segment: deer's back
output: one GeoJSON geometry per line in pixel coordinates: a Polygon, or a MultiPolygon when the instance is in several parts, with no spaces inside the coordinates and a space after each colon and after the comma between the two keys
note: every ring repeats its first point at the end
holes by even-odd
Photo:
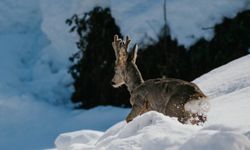
{"type": "Polygon", "coordinates": [[[188,101],[194,99],[198,99],[204,97],[206,97],[202,92],[195,84],[185,81],[177,79],[168,78],[166,79],[154,79],[148,80],[146,81],[134,90],[131,94],[131,104],[137,103],[141,104],[146,102],[148,106],[146,107],[150,110],[154,110],[171,116],[178,116],[178,114],[172,114],[172,112],[176,113],[177,112],[181,112],[180,110],[178,111],[175,109],[183,109],[183,105],[188,101]]]}

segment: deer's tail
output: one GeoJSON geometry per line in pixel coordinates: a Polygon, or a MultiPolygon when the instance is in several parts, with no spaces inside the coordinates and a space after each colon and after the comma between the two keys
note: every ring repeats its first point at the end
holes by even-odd
{"type": "Polygon", "coordinates": [[[184,107],[185,111],[189,113],[190,115],[191,113],[190,120],[191,124],[199,124],[200,122],[204,123],[207,119],[207,114],[210,109],[210,103],[207,97],[202,97],[204,98],[196,99],[191,100],[186,103],[185,103],[184,107]]]}

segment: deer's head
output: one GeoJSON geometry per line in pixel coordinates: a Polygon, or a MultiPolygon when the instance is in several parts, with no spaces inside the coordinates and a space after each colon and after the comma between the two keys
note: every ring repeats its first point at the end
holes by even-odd
{"type": "Polygon", "coordinates": [[[115,88],[125,84],[128,72],[129,72],[129,67],[127,66],[135,65],[137,53],[137,46],[136,44],[130,53],[128,53],[128,48],[129,44],[131,41],[131,39],[127,36],[125,40],[119,39],[117,35],[114,36],[114,40],[112,43],[113,48],[115,52],[116,59],[114,68],[115,74],[112,80],[112,84],[115,88]]]}

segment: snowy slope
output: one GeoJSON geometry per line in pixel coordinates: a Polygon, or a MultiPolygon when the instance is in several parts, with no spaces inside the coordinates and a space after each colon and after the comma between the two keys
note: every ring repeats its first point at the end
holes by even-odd
{"type": "MultiPolygon", "coordinates": [[[[155,2],[154,0],[141,1],[137,0],[130,1],[116,0],[76,0],[72,1],[66,0],[24,0],[20,1],[14,0],[0,0],[0,7],[0,88],[0,149],[17,150],[23,149],[27,150],[42,149],[52,147],[55,138],[61,133],[84,129],[105,130],[115,123],[122,120],[127,114],[129,110],[111,107],[99,107],[92,110],[73,110],[59,106],[53,106],[49,104],[68,104],[72,89],[71,84],[72,80],[67,71],[69,64],[68,57],[77,50],[75,45],[76,37],[75,35],[68,33],[68,27],[65,23],[65,19],[72,16],[75,13],[79,14],[91,10],[94,6],[99,5],[104,7],[111,6],[112,13],[121,27],[123,34],[127,34],[133,37],[134,41],[137,42],[146,34],[155,38],[154,30],[158,31],[162,24],[162,8],[163,0],[155,2]]],[[[167,12],[169,24],[171,28],[172,37],[177,39],[179,43],[188,46],[194,42],[197,38],[202,37],[211,38],[213,32],[210,30],[202,30],[203,27],[211,26],[220,22],[224,16],[233,17],[236,13],[249,8],[249,0],[212,0],[208,1],[190,0],[167,0],[167,12]]],[[[247,66],[249,63],[247,55],[244,61],[240,59],[236,67],[233,63],[231,67],[225,67],[220,70],[212,72],[195,81],[212,97],[214,97],[212,105],[221,106],[220,101],[225,101],[223,109],[214,106],[210,113],[211,118],[207,125],[215,124],[215,122],[226,123],[230,122],[230,116],[235,115],[236,121],[232,123],[235,126],[240,126],[247,116],[248,102],[246,98],[249,91],[249,70],[247,66]],[[228,108],[232,114],[222,117],[214,117],[218,114],[225,113],[228,108]],[[220,77],[212,84],[210,84],[216,76],[220,77]],[[234,80],[224,80],[225,76],[234,80]],[[221,72],[229,72],[224,74],[221,72]]],[[[83,130],[82,133],[73,134],[69,137],[75,138],[76,136],[80,141],[84,138],[90,142],[88,146],[85,142],[85,146],[93,147],[93,142],[105,133],[88,131],[83,130]]],[[[158,116],[159,121],[177,123],[158,115],[154,113],[149,115],[158,116]]],[[[66,141],[75,144],[76,140],[71,140],[66,138],[66,141]]],[[[248,125],[247,121],[244,124],[248,125]]],[[[197,129],[190,129],[194,131],[197,129]]]]}
{"type": "Polygon", "coordinates": [[[200,89],[204,89],[204,92],[211,97],[219,96],[220,95],[225,94],[250,86],[250,68],[249,70],[250,64],[250,55],[246,55],[248,56],[242,57],[242,58],[226,64],[226,67],[220,67],[211,71],[208,73],[193,81],[197,84],[202,88],[200,89]]]}
{"type": "Polygon", "coordinates": [[[176,118],[171,118],[156,112],[149,112],[138,117],[128,124],[124,121],[118,123],[106,131],[102,133],[94,131],[87,131],[83,130],[78,132],[68,133],[61,134],[55,141],[56,147],[59,150],[73,150],[88,149],[92,150],[96,149],[105,150],[124,150],[122,149],[130,150],[139,149],[148,150],[153,149],[157,150],[168,149],[192,150],[194,149],[237,150],[250,150],[250,98],[250,84],[245,82],[250,78],[250,66],[250,55],[241,58],[214,70],[202,76],[194,81],[203,86],[203,90],[208,94],[214,94],[214,88],[220,89],[227,88],[223,90],[218,90],[214,97],[210,99],[211,103],[211,109],[208,115],[208,121],[202,126],[183,125],[176,120],[176,118]],[[216,85],[211,84],[214,78],[217,79],[216,85]],[[227,74],[226,78],[222,75],[227,74]]]}

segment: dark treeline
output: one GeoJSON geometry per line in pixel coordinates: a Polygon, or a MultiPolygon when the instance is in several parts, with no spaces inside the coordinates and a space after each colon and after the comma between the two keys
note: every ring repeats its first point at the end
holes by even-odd
{"type": "Polygon", "coordinates": [[[88,13],[85,13],[83,17],[80,18],[79,16],[75,15],[71,18],[65,21],[71,26],[71,32],[76,32],[79,37],[79,40],[76,44],[80,51],[72,56],[70,59],[73,63],[72,67],[69,70],[72,76],[75,80],[74,85],[75,90],[72,96],[72,102],[80,102],[80,107],[85,108],[90,108],[99,105],[129,106],[129,96],[128,92],[125,87],[125,86],[119,89],[114,89],[111,85],[111,80],[113,76],[114,72],[113,68],[115,61],[115,55],[111,43],[115,34],[121,36],[119,27],[115,24],[115,20],[111,15],[109,8],[104,9],[97,7],[88,13]]]}
{"type": "MultiPolygon", "coordinates": [[[[248,49],[250,46],[250,11],[246,11],[238,14],[235,18],[231,19],[225,18],[223,22],[214,26],[212,29],[215,33],[214,37],[210,42],[202,38],[188,49],[182,46],[179,46],[176,40],[172,40],[168,29],[169,27],[166,23],[158,36],[158,40],[148,45],[147,44],[143,45],[143,49],[139,49],[137,63],[144,79],[168,77],[181,79],[190,81],[211,70],[235,59],[248,54],[248,49]]],[[[114,35],[117,34],[122,37],[120,30],[110,12],[110,8],[104,8],[97,7],[82,16],[74,15],[65,22],[71,26],[70,32],[76,32],[80,39],[76,43],[79,51],[70,58],[72,65],[69,70],[69,72],[74,79],[74,86],[75,90],[72,96],[72,101],[76,103],[80,103],[80,108],[91,108],[100,105],[111,105],[123,107],[129,107],[129,95],[124,85],[120,89],[115,89],[111,86],[110,82],[114,74],[114,69],[115,55],[111,45],[114,35]]]]}

